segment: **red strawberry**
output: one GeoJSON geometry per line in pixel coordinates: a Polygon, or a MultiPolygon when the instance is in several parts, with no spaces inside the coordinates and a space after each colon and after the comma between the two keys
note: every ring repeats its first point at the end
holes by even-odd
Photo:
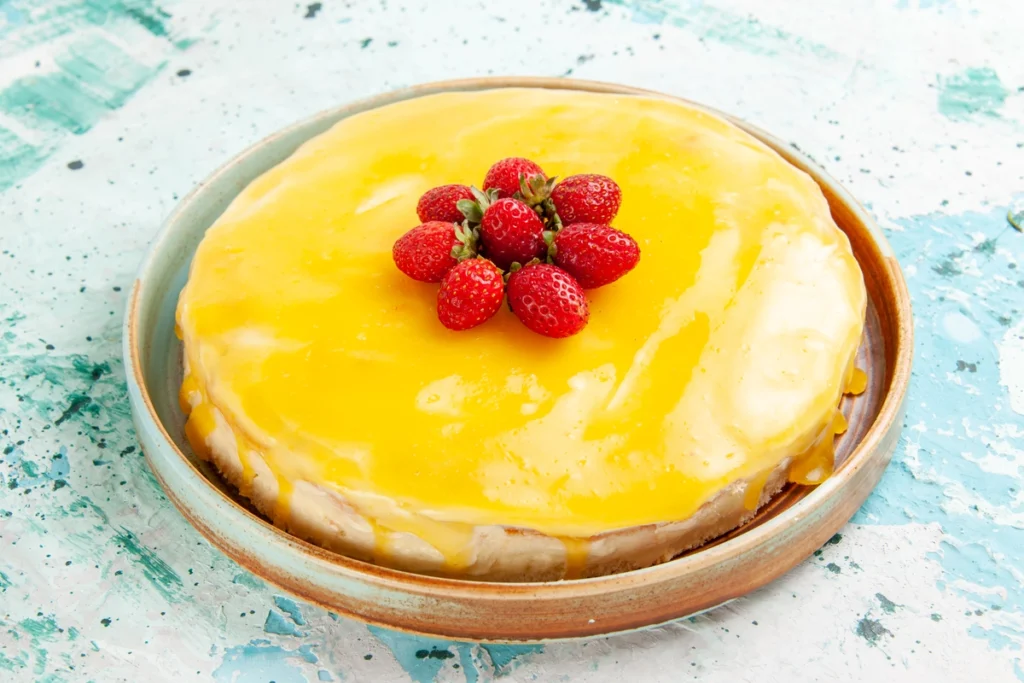
{"type": "Polygon", "coordinates": [[[460,260],[474,255],[474,237],[471,231],[450,222],[432,221],[422,224],[410,230],[397,240],[393,247],[393,258],[399,270],[415,280],[426,282],[440,282],[444,277],[460,260]]]}
{"type": "Polygon", "coordinates": [[[457,184],[450,184],[433,188],[424,193],[419,200],[416,209],[419,219],[424,222],[435,221],[443,221],[453,223],[462,223],[463,215],[456,205],[459,200],[466,199],[472,200],[474,197],[468,186],[457,184]]]}
{"type": "Polygon", "coordinates": [[[513,312],[526,327],[535,332],[549,337],[562,338],[576,334],[586,326],[589,316],[588,306],[584,291],[572,276],[557,266],[541,263],[524,266],[510,276],[507,287],[509,304],[513,312]]]}
{"type": "Polygon", "coordinates": [[[622,192],[618,185],[611,179],[603,175],[591,174],[569,176],[556,185],[550,194],[563,225],[569,225],[573,223],[592,223],[609,224],[617,213],[621,204],[622,192]]]}
{"type": "Polygon", "coordinates": [[[502,270],[507,270],[514,261],[524,264],[543,255],[546,248],[544,238],[544,224],[534,211],[523,202],[510,198],[504,198],[496,201],[488,206],[483,215],[480,227],[480,243],[485,256],[490,259],[502,270]]]}
{"type": "Polygon", "coordinates": [[[437,297],[437,314],[440,321],[448,329],[460,331],[470,329],[490,319],[500,308],[504,292],[503,274],[493,263],[480,257],[463,261],[449,271],[442,281],[437,297]]]}
{"type": "Polygon", "coordinates": [[[575,223],[565,227],[554,236],[553,262],[570,274],[586,289],[597,288],[615,281],[633,269],[639,261],[640,251],[636,241],[629,235],[609,226],[593,223],[575,223]]]}
{"type": "Polygon", "coordinates": [[[484,192],[492,188],[497,189],[499,198],[504,197],[510,197],[520,190],[520,176],[523,176],[528,183],[533,176],[540,175],[544,180],[548,178],[537,164],[527,159],[518,157],[511,157],[499,161],[492,165],[485,176],[483,183],[484,192]]]}

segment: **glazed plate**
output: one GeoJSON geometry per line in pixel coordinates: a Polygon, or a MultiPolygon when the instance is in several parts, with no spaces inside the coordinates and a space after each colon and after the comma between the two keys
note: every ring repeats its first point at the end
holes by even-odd
{"type": "Polygon", "coordinates": [[[505,78],[442,82],[390,93],[319,114],[265,139],[222,167],[179,203],[154,242],[135,283],[125,321],[124,344],[130,399],[138,436],[149,463],[173,503],[208,540],[248,570],[287,591],[342,615],[406,631],[476,641],[529,641],[590,636],[640,628],[704,611],[747,593],[781,576],[819,548],[849,520],[878,482],[897,444],[911,364],[912,332],[910,304],[901,271],[889,247],[869,216],[843,188],[790,146],[737,119],[712,110],[757,137],[816,180],[827,198],[835,221],[847,234],[865,277],[869,298],[866,331],[857,365],[868,373],[868,388],[860,397],[843,399],[850,429],[836,441],[836,474],[818,487],[789,485],[747,525],[707,545],[661,565],[609,576],[556,582],[507,584],[436,578],[382,568],[321,549],[283,532],[258,514],[193,453],[184,437],[184,418],[178,406],[182,348],[174,333],[174,310],[192,255],[204,234],[244,186],[344,117],[395,102],[445,91],[467,91],[506,87],[554,88],[625,94],[664,95],[616,85],[559,79],[505,78]]]}

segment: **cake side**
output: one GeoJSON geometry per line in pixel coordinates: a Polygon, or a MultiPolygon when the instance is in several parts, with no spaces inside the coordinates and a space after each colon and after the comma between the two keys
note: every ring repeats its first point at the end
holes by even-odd
{"type": "Polygon", "coordinates": [[[213,463],[224,478],[247,497],[260,512],[278,526],[300,538],[340,554],[400,570],[446,577],[501,582],[549,581],[601,576],[660,564],[727,533],[750,521],[786,484],[794,458],[785,459],[767,473],[747,480],[736,480],[705,503],[687,520],[640,526],[602,533],[588,538],[557,538],[532,530],[490,525],[473,527],[464,552],[465,562],[453,567],[441,552],[422,538],[406,532],[386,531],[364,516],[339,493],[309,481],[288,482],[290,502],[287,511],[281,508],[281,483],[257,451],[249,450],[241,457],[235,433],[221,414],[214,409],[215,429],[197,447],[198,455],[213,463]],[[251,470],[251,480],[243,473],[251,470]]]}

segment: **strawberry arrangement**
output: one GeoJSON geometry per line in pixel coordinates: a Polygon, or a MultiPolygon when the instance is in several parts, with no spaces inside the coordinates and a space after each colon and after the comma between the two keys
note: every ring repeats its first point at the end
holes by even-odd
{"type": "Polygon", "coordinates": [[[510,309],[528,329],[548,337],[561,338],[574,335],[585,327],[590,316],[585,290],[600,287],[617,280],[637,266],[641,252],[634,238],[610,226],[621,205],[622,191],[611,178],[594,174],[573,175],[557,183],[531,160],[515,157],[497,161],[484,176],[483,189],[453,183],[428,190],[418,201],[417,214],[422,223],[399,238],[393,246],[393,259],[401,272],[418,281],[441,284],[437,297],[437,317],[448,330],[467,330],[485,322],[497,313],[506,295],[510,309]]]}

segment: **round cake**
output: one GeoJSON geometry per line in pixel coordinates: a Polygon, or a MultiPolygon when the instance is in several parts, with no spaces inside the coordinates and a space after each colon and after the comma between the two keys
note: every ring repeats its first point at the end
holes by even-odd
{"type": "Polygon", "coordinates": [[[478,580],[531,581],[597,576],[657,564],[742,525],[788,482],[819,484],[833,471],[833,437],[845,428],[839,400],[864,387],[854,362],[864,327],[866,294],[862,273],[816,182],[746,132],[706,112],[665,99],[542,89],[496,89],[419,97],[345,118],[246,187],[205,235],[197,250],[176,314],[186,370],[181,393],[189,443],[273,523],[329,550],[397,569],[478,580]],[[492,161],[513,155],[533,159],[551,176],[597,173],[616,179],[623,201],[614,225],[634,237],[644,255],[629,276],[589,293],[590,321],[580,334],[561,340],[527,331],[505,306],[485,325],[456,333],[437,323],[435,286],[408,279],[391,262],[394,241],[416,224],[416,201],[427,189],[447,183],[479,184],[492,161]]]}

